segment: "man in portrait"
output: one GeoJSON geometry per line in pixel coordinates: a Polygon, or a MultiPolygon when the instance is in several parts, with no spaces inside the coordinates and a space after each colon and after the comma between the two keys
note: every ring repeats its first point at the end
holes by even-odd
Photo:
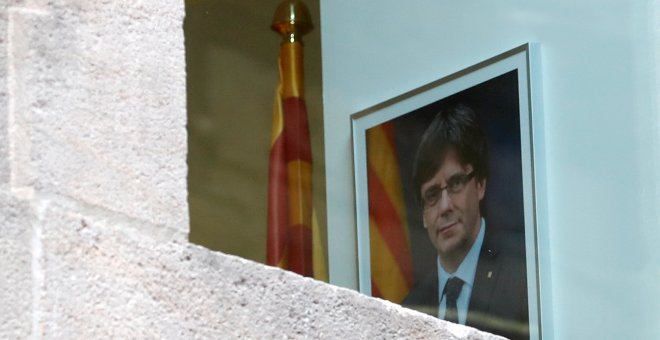
{"type": "Polygon", "coordinates": [[[486,136],[478,123],[476,115],[469,107],[460,104],[442,110],[437,114],[422,136],[414,161],[413,170],[413,189],[421,210],[423,225],[430,241],[437,253],[436,262],[426,276],[421,278],[401,305],[453,322],[463,324],[513,339],[529,339],[527,284],[525,261],[524,238],[504,231],[512,229],[489,222],[484,214],[484,197],[486,193],[489,173],[488,164],[488,150],[486,136]]]}

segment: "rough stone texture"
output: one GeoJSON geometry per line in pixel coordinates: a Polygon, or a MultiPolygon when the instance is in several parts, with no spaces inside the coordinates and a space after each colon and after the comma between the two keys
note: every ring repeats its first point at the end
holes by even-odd
{"type": "Polygon", "coordinates": [[[474,329],[450,324],[400,307],[385,301],[365,297],[353,291],[328,285],[287,272],[235,257],[209,251],[204,248],[190,244],[156,242],[142,233],[128,230],[104,217],[89,216],[74,202],[64,202],[60,199],[45,199],[41,204],[44,233],[45,298],[43,304],[43,322],[40,328],[46,338],[251,338],[337,338],[366,339],[383,338],[494,339],[498,337],[483,334],[474,329]]]}
{"type": "Polygon", "coordinates": [[[186,197],[185,67],[181,25],[183,9],[183,1],[63,1],[37,9],[13,8],[9,10],[10,25],[9,40],[13,48],[9,55],[10,72],[15,74],[13,93],[14,110],[13,147],[12,184],[17,187],[32,187],[37,191],[55,193],[78,199],[152,223],[187,233],[188,219],[186,197]]]}
{"type": "Polygon", "coordinates": [[[0,339],[14,339],[25,338],[30,334],[32,318],[32,259],[30,249],[31,249],[32,231],[31,225],[34,215],[32,209],[26,202],[17,200],[4,192],[0,192],[0,271],[3,275],[0,279],[0,339]]]}
{"type": "Polygon", "coordinates": [[[242,338],[408,338],[487,339],[495,337],[462,326],[454,325],[372,298],[263,265],[207,250],[175,236],[188,231],[185,179],[185,117],[183,47],[181,24],[183,9],[182,1],[58,1],[32,0],[0,4],[0,33],[6,32],[6,40],[0,39],[0,66],[0,110],[7,110],[0,120],[0,266],[0,338],[92,339],[97,338],[139,339],[242,338]]]}
{"type": "MultiPolygon", "coordinates": [[[[8,109],[7,77],[7,67],[3,66],[0,66],[0,142],[0,169],[0,186],[5,185],[9,182],[8,141],[8,109]]],[[[7,12],[4,5],[0,5],[0,37],[7,37],[7,12]]],[[[7,50],[6,39],[0,39],[0,65],[7,65],[7,50]]]]}

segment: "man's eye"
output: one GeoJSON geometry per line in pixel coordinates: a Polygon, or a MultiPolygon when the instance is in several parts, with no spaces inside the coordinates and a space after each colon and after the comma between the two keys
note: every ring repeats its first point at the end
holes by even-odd
{"type": "Polygon", "coordinates": [[[464,181],[464,176],[457,176],[450,178],[447,184],[447,186],[450,191],[455,191],[459,190],[462,186],[464,181]]]}
{"type": "Polygon", "coordinates": [[[431,189],[427,191],[424,196],[424,200],[426,203],[430,203],[432,204],[436,199],[437,201],[438,194],[438,190],[436,189],[431,189]]]}

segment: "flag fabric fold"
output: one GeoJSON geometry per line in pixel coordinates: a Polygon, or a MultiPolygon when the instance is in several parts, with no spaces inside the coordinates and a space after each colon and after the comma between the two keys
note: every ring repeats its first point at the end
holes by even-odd
{"type": "Polygon", "coordinates": [[[413,272],[407,219],[396,149],[393,126],[391,121],[367,130],[368,187],[370,226],[371,269],[372,295],[400,303],[407,295],[413,284],[413,272]]]}
{"type": "Polygon", "coordinates": [[[300,42],[281,44],[279,61],[280,81],[277,90],[273,112],[273,123],[269,164],[267,256],[267,264],[277,266],[307,276],[315,276],[315,266],[317,277],[324,278],[325,262],[321,252],[315,249],[315,243],[320,243],[320,238],[312,232],[316,227],[312,195],[312,156],[309,127],[306,106],[304,101],[302,47],[300,42]]]}

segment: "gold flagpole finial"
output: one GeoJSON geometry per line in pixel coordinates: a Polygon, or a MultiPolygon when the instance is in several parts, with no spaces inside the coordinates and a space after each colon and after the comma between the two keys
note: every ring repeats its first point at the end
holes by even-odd
{"type": "Polygon", "coordinates": [[[271,29],[281,34],[283,38],[283,43],[302,42],[302,36],[309,32],[313,29],[313,25],[310,14],[306,6],[301,1],[295,0],[284,0],[277,8],[274,14],[273,21],[271,29]]]}

